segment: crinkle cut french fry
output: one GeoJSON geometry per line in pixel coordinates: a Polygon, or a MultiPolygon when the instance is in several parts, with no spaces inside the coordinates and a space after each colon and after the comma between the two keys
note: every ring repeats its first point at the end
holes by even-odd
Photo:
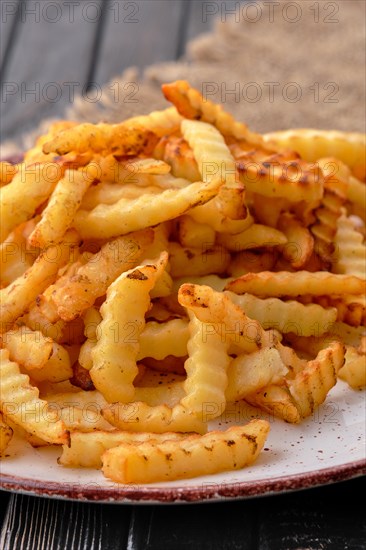
{"type": "Polygon", "coordinates": [[[356,230],[352,220],[347,215],[344,209],[337,221],[337,230],[335,238],[336,254],[335,262],[333,267],[334,272],[357,276],[366,279],[366,248],[362,234],[356,230]]]}
{"type": "Polygon", "coordinates": [[[59,462],[62,466],[75,467],[96,468],[98,469],[102,467],[102,456],[105,451],[122,443],[137,444],[146,442],[159,443],[169,440],[180,440],[187,436],[174,432],[161,434],[141,433],[133,433],[125,431],[105,431],[100,430],[92,432],[85,432],[75,431],[70,434],[70,438],[68,444],[64,445],[59,462]]]}
{"type": "Polygon", "coordinates": [[[170,172],[171,168],[166,162],[152,158],[147,158],[143,159],[133,160],[126,164],[126,168],[133,173],[139,173],[157,175],[166,174],[170,172]]]}
{"type": "Polygon", "coordinates": [[[273,158],[269,157],[265,160],[259,160],[254,162],[250,157],[241,159],[237,163],[237,167],[241,181],[245,184],[247,190],[267,197],[280,198],[284,198],[293,203],[304,201],[310,202],[317,201],[323,196],[324,186],[324,178],[320,169],[315,165],[310,164],[301,159],[279,162],[275,154],[273,158]]]}
{"type": "Polygon", "coordinates": [[[284,233],[287,239],[287,244],[282,249],[282,253],[285,259],[287,259],[295,269],[302,269],[310,259],[314,249],[314,240],[308,229],[300,223],[298,219],[290,214],[285,213],[280,216],[277,228],[284,233]]]}
{"type": "MultiPolygon", "coordinates": [[[[137,360],[140,361],[147,357],[152,359],[161,360],[169,356],[184,357],[187,355],[187,343],[189,338],[188,323],[185,319],[172,319],[163,323],[152,321],[147,322],[139,337],[139,348],[137,360]]],[[[82,345],[80,349],[79,362],[85,369],[90,370],[93,364],[91,354],[92,350],[95,345],[96,339],[87,339],[82,345]]],[[[137,338],[137,335],[130,334],[137,338]]]]}
{"type": "Polygon", "coordinates": [[[241,308],[234,304],[226,294],[217,292],[205,285],[195,285],[186,283],[182,285],[179,290],[178,295],[179,303],[183,306],[191,310],[202,322],[211,324],[215,329],[221,333],[221,337],[236,344],[244,351],[250,353],[256,351],[262,347],[266,347],[272,345],[271,337],[262,327],[258,322],[247,317],[241,308]]]}
{"type": "Polygon", "coordinates": [[[174,104],[180,114],[187,119],[198,120],[212,124],[224,135],[232,136],[240,140],[245,140],[254,145],[264,145],[263,137],[259,134],[254,133],[249,130],[245,124],[236,121],[232,115],[225,112],[221,106],[213,103],[205,98],[195,89],[190,87],[189,82],[181,80],[167,84],[163,84],[162,90],[166,99],[174,104]]]}
{"type": "Polygon", "coordinates": [[[223,278],[216,275],[209,275],[196,277],[191,276],[176,278],[174,280],[173,291],[177,293],[181,285],[186,283],[190,283],[200,285],[205,285],[210,287],[219,292],[223,291],[226,285],[231,279],[229,278],[223,278]]]}
{"type": "Polygon", "coordinates": [[[296,375],[294,379],[287,382],[288,387],[291,395],[294,400],[302,418],[310,416],[316,407],[323,403],[330,389],[336,384],[338,372],[343,365],[345,352],[344,345],[338,342],[333,342],[326,348],[320,351],[316,358],[308,363],[305,369],[296,375]]]}
{"type": "Polygon", "coordinates": [[[183,406],[179,404],[171,408],[166,405],[150,406],[143,402],[131,402],[126,404],[116,403],[104,408],[102,412],[104,418],[111,424],[120,429],[135,432],[146,432],[161,433],[173,431],[176,432],[187,432],[206,433],[207,429],[207,423],[198,418],[194,413],[183,406]]]}
{"type": "Polygon", "coordinates": [[[96,152],[105,151],[113,152],[114,154],[135,156],[146,149],[154,135],[162,135],[178,128],[181,118],[173,107],[164,111],[154,111],[148,115],[135,117],[118,124],[100,124],[96,125],[85,123],[59,133],[43,145],[43,153],[57,152],[60,156],[71,151],[76,151],[80,153],[87,152],[91,150],[96,152]]]}
{"type": "Polygon", "coordinates": [[[163,136],[157,145],[154,151],[154,156],[163,160],[171,166],[171,173],[177,178],[183,178],[191,182],[198,181],[200,178],[200,173],[192,150],[187,142],[181,137],[173,135],[163,136]]]}
{"type": "Polygon", "coordinates": [[[85,433],[94,432],[97,430],[113,431],[114,429],[102,416],[100,411],[90,408],[85,410],[74,406],[60,408],[58,415],[63,422],[67,430],[71,432],[76,431],[85,433]]]}
{"type": "Polygon", "coordinates": [[[259,224],[254,223],[244,231],[240,233],[232,235],[225,233],[221,233],[218,238],[218,243],[222,245],[232,252],[238,252],[242,250],[264,247],[283,245],[288,242],[284,233],[276,229],[259,224]]]}
{"type": "Polygon", "coordinates": [[[303,369],[296,374],[294,378],[284,379],[282,385],[273,384],[263,388],[259,391],[245,397],[250,404],[257,406],[291,423],[296,423],[312,414],[315,409],[324,402],[329,391],[337,383],[337,374],[344,362],[344,345],[338,342],[331,342],[328,347],[320,350],[315,360],[309,361],[303,369]]]}
{"type": "Polygon", "coordinates": [[[164,324],[152,321],[146,323],[144,330],[140,333],[139,346],[140,347],[137,358],[139,361],[145,357],[151,357],[158,360],[163,359],[169,355],[173,355],[177,357],[184,357],[187,353],[187,345],[189,337],[188,322],[184,319],[174,319],[168,321],[164,324]]]}
{"type": "Polygon", "coordinates": [[[234,234],[242,232],[253,223],[252,217],[247,213],[245,219],[233,220],[222,214],[219,209],[220,207],[217,197],[215,197],[201,206],[195,206],[186,213],[197,222],[206,224],[212,227],[216,231],[220,233],[227,233],[234,234]]]}
{"type": "Polygon", "coordinates": [[[0,284],[3,286],[10,284],[19,277],[32,265],[39,254],[39,250],[29,245],[27,239],[29,234],[34,228],[37,222],[37,216],[22,224],[9,234],[7,238],[0,244],[0,284]]]}
{"type": "Polygon", "coordinates": [[[228,385],[225,392],[227,401],[237,401],[244,398],[249,395],[272,383],[278,383],[287,374],[288,370],[283,362],[277,349],[273,347],[268,347],[249,354],[241,354],[232,360],[227,371],[228,385]]]}
{"type": "Polygon", "coordinates": [[[53,342],[51,338],[44,336],[41,331],[33,331],[29,328],[25,326],[19,326],[3,334],[1,338],[3,346],[7,348],[9,352],[11,360],[16,362],[31,370],[41,368],[48,362],[53,350],[53,342]]]}
{"type": "Polygon", "coordinates": [[[64,347],[57,343],[53,343],[53,352],[48,360],[41,368],[35,369],[25,369],[26,373],[31,377],[32,381],[39,382],[45,381],[58,382],[69,380],[73,375],[73,371],[68,351],[64,347]]]}
{"type": "Polygon", "coordinates": [[[19,315],[55,280],[59,269],[72,259],[73,255],[73,248],[79,243],[79,237],[75,230],[69,230],[66,234],[63,242],[57,245],[53,245],[49,247],[39,256],[31,267],[20,277],[8,286],[0,291],[0,297],[1,303],[0,308],[2,321],[0,331],[3,332],[9,330],[9,324],[16,320],[19,315]]]}
{"type": "Polygon", "coordinates": [[[98,297],[103,296],[112,282],[122,273],[137,264],[146,247],[151,243],[153,236],[151,230],[145,230],[117,238],[104,244],[99,252],[92,256],[86,264],[79,267],[75,274],[56,284],[51,296],[51,301],[56,305],[59,316],[64,320],[69,321],[82,314],[84,310],[91,306],[98,297]]]}
{"type": "Polygon", "coordinates": [[[346,293],[352,295],[359,295],[364,293],[366,289],[365,281],[358,277],[349,275],[342,275],[325,272],[319,272],[309,273],[305,271],[293,272],[273,272],[249,273],[233,281],[228,283],[226,289],[239,294],[248,293],[260,296],[271,296],[275,297],[286,296],[296,296],[307,294],[316,296],[329,295],[341,295],[346,293]]]}
{"type": "Polygon", "coordinates": [[[209,244],[214,244],[216,235],[214,229],[208,225],[197,222],[187,215],[181,217],[179,220],[179,240],[183,247],[200,247],[201,249],[209,244]]]}
{"type": "Polygon", "coordinates": [[[278,255],[276,248],[271,248],[271,249],[259,252],[257,251],[245,250],[232,255],[232,259],[228,267],[227,271],[230,277],[236,278],[242,275],[250,272],[255,273],[263,271],[268,271],[274,268],[278,255]]]}
{"type": "Polygon", "coordinates": [[[163,384],[156,386],[138,386],[135,390],[135,395],[136,401],[144,402],[151,407],[165,405],[170,408],[174,408],[186,394],[184,389],[183,382],[179,380],[175,382],[163,384]]]}
{"type": "Polygon", "coordinates": [[[205,422],[221,415],[226,406],[225,392],[228,382],[227,371],[230,361],[230,356],[228,355],[229,341],[222,340],[221,334],[215,331],[213,326],[199,321],[192,312],[189,325],[190,337],[187,346],[189,356],[185,363],[187,377],[184,386],[186,396],[181,400],[181,404],[194,413],[205,422]]]}
{"type": "Polygon", "coordinates": [[[199,438],[190,436],[179,441],[168,441],[161,443],[141,443],[140,445],[122,444],[105,452],[102,457],[104,475],[118,482],[127,483],[148,483],[156,481],[164,481],[211,474],[227,470],[234,470],[244,468],[255,461],[263,447],[270,428],[269,423],[263,420],[253,420],[248,425],[232,427],[223,432],[213,431],[199,438]]]}
{"type": "Polygon", "coordinates": [[[53,153],[60,155],[64,155],[70,152],[84,153],[89,151],[100,152],[112,152],[117,155],[122,156],[134,156],[139,154],[148,148],[148,144],[152,148],[156,142],[156,138],[153,133],[146,130],[140,126],[130,127],[123,123],[116,125],[112,125],[101,123],[96,125],[88,123],[83,123],[72,128],[64,130],[43,145],[43,150],[44,154],[53,153]]]}
{"type": "Polygon", "coordinates": [[[354,205],[359,207],[358,211],[365,222],[366,200],[366,187],[364,183],[355,178],[351,176],[348,181],[347,197],[354,205]]]}
{"type": "Polygon", "coordinates": [[[220,182],[216,180],[206,184],[197,182],[181,189],[168,189],[159,194],[153,202],[150,195],[142,195],[134,200],[122,199],[111,205],[99,205],[91,211],[79,210],[75,217],[75,226],[83,238],[109,238],[152,226],[177,217],[194,207],[207,202],[215,195],[220,182]]]}
{"type": "Polygon", "coordinates": [[[283,150],[293,150],[298,152],[305,159],[310,162],[314,162],[323,157],[335,157],[351,167],[361,164],[365,165],[366,161],[366,139],[365,134],[348,132],[344,132],[333,130],[303,129],[293,129],[265,134],[263,137],[265,142],[270,146],[279,147],[283,150]]]}
{"type": "Polygon", "coordinates": [[[173,277],[200,276],[224,273],[229,265],[230,259],[230,254],[224,247],[207,244],[201,248],[185,248],[175,242],[170,242],[168,248],[169,252],[170,272],[173,277]]]}
{"type": "Polygon", "coordinates": [[[62,176],[62,171],[58,165],[54,163],[37,163],[18,171],[11,183],[1,188],[0,193],[1,198],[0,203],[0,214],[1,218],[0,237],[2,243],[8,235],[15,227],[31,218],[34,214],[37,208],[49,197],[58,181],[62,176]]]}
{"type": "Polygon", "coordinates": [[[183,120],[181,124],[181,129],[183,136],[188,142],[191,147],[203,181],[212,181],[218,178],[221,182],[217,197],[218,208],[221,213],[231,219],[238,220],[246,217],[247,211],[245,203],[245,187],[240,181],[236,169],[235,161],[223,137],[215,127],[209,124],[195,120],[183,120]]]}
{"type": "MultiPolygon", "coordinates": [[[[323,307],[335,307],[337,310],[337,321],[345,323],[353,327],[366,326],[366,294],[354,295],[345,294],[341,296],[316,296],[312,299],[323,307]]],[[[304,300],[308,300],[308,296],[304,295],[299,299],[304,300]]]]}
{"type": "Polygon", "coordinates": [[[270,298],[262,299],[250,294],[237,295],[229,291],[225,291],[231,300],[243,309],[249,317],[257,320],[266,328],[275,328],[284,333],[292,332],[300,336],[320,335],[330,330],[337,318],[337,308],[324,308],[316,304],[310,304],[304,305],[296,301],[285,301],[275,298],[270,298]]]}
{"type": "Polygon", "coordinates": [[[91,353],[93,364],[90,374],[95,386],[109,402],[119,401],[124,402],[132,401],[134,394],[133,382],[138,372],[136,361],[139,349],[139,337],[145,325],[145,314],[150,304],[150,291],[166,266],[167,260],[167,253],[162,253],[161,257],[153,264],[140,266],[121,274],[108,288],[107,297],[100,310],[103,319],[98,327],[97,336],[98,340],[91,353]]]}
{"type": "MultiPolygon", "coordinates": [[[[88,189],[83,198],[80,205],[80,209],[89,211],[94,209],[100,204],[105,204],[110,205],[115,203],[122,198],[127,199],[135,199],[142,195],[142,189],[139,185],[131,184],[123,184],[104,182],[102,182],[88,189]]],[[[161,193],[161,188],[156,185],[152,186],[143,186],[143,194],[155,195],[161,193]]]]}
{"type": "Polygon", "coordinates": [[[338,372],[338,377],[348,383],[349,386],[354,389],[360,389],[366,387],[366,358],[364,353],[355,348],[351,346],[346,346],[345,362],[338,372]]]}
{"type": "Polygon", "coordinates": [[[258,407],[272,415],[282,419],[290,423],[299,423],[301,419],[301,416],[295,403],[286,386],[282,386],[274,384],[271,384],[250,395],[246,395],[245,400],[252,405],[258,407]]]}
{"type": "Polygon", "coordinates": [[[11,419],[14,423],[18,424],[31,433],[51,443],[65,443],[67,439],[67,433],[63,423],[54,412],[48,410],[48,404],[46,401],[39,399],[39,392],[37,388],[30,385],[28,376],[21,373],[18,364],[9,360],[9,352],[3,348],[0,352],[0,381],[1,385],[0,400],[1,410],[5,416],[11,419]]]}
{"type": "Polygon", "coordinates": [[[42,248],[52,243],[59,242],[65,233],[71,226],[76,212],[80,205],[83,196],[93,180],[86,171],[66,170],[64,176],[59,180],[54,189],[46,207],[42,213],[41,219],[30,236],[29,241],[32,245],[42,248]]]}

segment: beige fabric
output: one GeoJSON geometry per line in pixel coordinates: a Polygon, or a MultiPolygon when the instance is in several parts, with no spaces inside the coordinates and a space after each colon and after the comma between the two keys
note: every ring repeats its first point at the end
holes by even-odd
{"type": "MultiPolygon", "coordinates": [[[[236,15],[228,17],[226,22],[217,21],[212,33],[201,35],[188,44],[186,55],[182,60],[157,64],[149,67],[141,74],[134,68],[128,69],[104,88],[101,101],[96,104],[78,98],[65,114],[67,119],[95,121],[119,121],[130,116],[167,106],[159,88],[162,83],[177,79],[186,79],[201,91],[216,91],[206,97],[220,102],[239,119],[245,121],[253,130],[263,132],[295,127],[307,127],[365,132],[365,36],[366,2],[362,0],[311,1],[301,0],[294,2],[279,0],[269,7],[269,2],[256,2],[256,6],[241,6],[236,15]],[[132,81],[135,102],[115,101],[116,81],[122,86],[132,81]]],[[[24,137],[21,147],[27,147],[50,121],[46,121],[35,132],[24,137]]],[[[19,144],[6,144],[1,155],[19,148],[19,144]]]]}

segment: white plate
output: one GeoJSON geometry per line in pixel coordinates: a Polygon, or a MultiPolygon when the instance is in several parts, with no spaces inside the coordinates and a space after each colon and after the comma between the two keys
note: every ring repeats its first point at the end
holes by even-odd
{"type": "MultiPolygon", "coordinates": [[[[319,485],[352,478],[366,472],[366,454],[365,427],[366,421],[365,392],[351,391],[342,381],[329,394],[327,400],[312,417],[298,425],[290,425],[276,419],[265,417],[271,422],[271,431],[264,449],[253,466],[240,470],[186,480],[145,485],[122,485],[107,481],[99,471],[84,469],[69,469],[58,465],[56,460],[61,451],[56,448],[35,449],[15,441],[9,446],[8,457],[1,461],[1,486],[6,490],[65,499],[123,503],[200,502],[207,500],[221,500],[270,494],[319,485]]],[[[226,417],[219,420],[219,428],[224,429],[231,424],[245,423],[259,414],[253,408],[243,403],[226,411],[226,417]]]]}

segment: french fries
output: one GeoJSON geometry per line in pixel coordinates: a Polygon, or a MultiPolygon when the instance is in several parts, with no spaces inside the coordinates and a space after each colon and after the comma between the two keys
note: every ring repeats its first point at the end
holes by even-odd
{"type": "Polygon", "coordinates": [[[90,371],[91,377],[95,386],[109,402],[121,401],[127,402],[132,400],[134,393],[133,382],[138,373],[136,361],[139,349],[138,338],[145,325],[144,316],[150,305],[150,297],[149,293],[163,271],[167,261],[167,254],[163,254],[158,261],[149,265],[140,266],[125,272],[111,284],[107,292],[107,298],[101,308],[102,320],[98,327],[97,342],[91,352],[93,365],[90,371]],[[113,385],[109,384],[111,379],[115,380],[113,385]]]}
{"type": "Polygon", "coordinates": [[[257,460],[270,428],[264,419],[214,430],[226,424],[230,406],[252,405],[254,417],[263,413],[300,426],[322,404],[339,379],[346,392],[366,387],[365,354],[366,350],[365,163],[365,135],[306,129],[261,135],[254,133],[182,80],[163,85],[163,93],[174,107],[108,125],[59,121],[40,137],[18,165],[0,162],[0,260],[1,272],[0,295],[0,454],[4,461],[11,460],[17,443],[39,447],[62,445],[61,466],[99,469],[115,483],[152,483],[241,469],[257,460]]]}
{"type": "Polygon", "coordinates": [[[115,481],[123,483],[137,483],[176,479],[189,476],[191,477],[228,470],[240,469],[254,462],[264,445],[269,429],[269,423],[262,420],[255,420],[243,427],[233,427],[224,432],[211,432],[199,438],[193,436],[179,441],[168,441],[161,443],[142,443],[136,446],[124,443],[105,452],[102,458],[104,474],[115,481]]]}
{"type": "Polygon", "coordinates": [[[364,279],[354,276],[332,274],[325,272],[310,273],[303,271],[294,273],[286,272],[271,273],[273,272],[264,272],[244,275],[236,280],[228,283],[226,289],[239,294],[247,292],[259,296],[297,296],[302,294],[306,294],[315,296],[326,295],[340,295],[344,294],[361,295],[365,293],[366,289],[366,283],[364,279]]]}
{"type": "Polygon", "coordinates": [[[5,348],[0,351],[0,380],[1,386],[0,405],[2,414],[31,433],[49,442],[58,444],[63,443],[67,440],[67,434],[64,423],[58,419],[56,414],[48,409],[48,405],[46,401],[39,399],[38,394],[38,389],[30,385],[28,376],[21,374],[18,364],[10,361],[9,357],[9,353],[5,348]]]}

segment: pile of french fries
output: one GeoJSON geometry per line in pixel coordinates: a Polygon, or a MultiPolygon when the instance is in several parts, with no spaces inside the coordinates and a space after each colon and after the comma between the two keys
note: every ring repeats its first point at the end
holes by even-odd
{"type": "Polygon", "coordinates": [[[116,124],[79,124],[63,121],[52,126],[17,165],[1,162],[1,251],[0,450],[4,458],[13,433],[32,446],[60,445],[62,466],[101,468],[106,477],[120,483],[145,483],[178,479],[243,468],[256,460],[265,442],[271,424],[260,416],[272,415],[295,424],[312,415],[340,378],[356,390],[366,385],[365,290],[366,266],[365,229],[366,199],[365,135],[332,131],[296,130],[263,135],[256,134],[183,81],[163,85],[163,94],[174,106],[116,124]],[[244,400],[258,410],[252,421],[220,431],[209,431],[209,421],[225,416],[227,404],[244,400]]]}

